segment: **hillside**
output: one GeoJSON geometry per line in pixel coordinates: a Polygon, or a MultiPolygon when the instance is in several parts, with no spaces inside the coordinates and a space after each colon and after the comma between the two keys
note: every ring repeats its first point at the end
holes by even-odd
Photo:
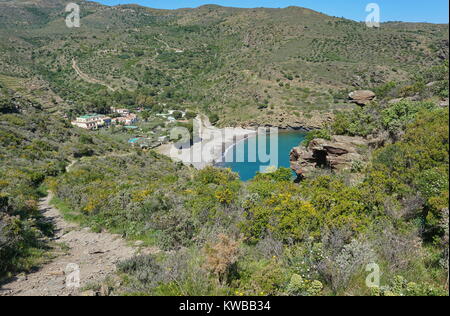
{"type": "MultiPolygon", "coordinates": [[[[157,10],[132,5],[109,7],[81,0],[81,29],[68,29],[64,22],[64,2],[60,0],[0,0],[0,295],[206,296],[295,296],[448,296],[449,231],[448,226],[449,186],[448,25],[392,22],[383,24],[380,29],[369,29],[363,24],[296,7],[281,9],[241,9],[207,5],[195,9],[157,10]],[[192,136],[194,118],[208,115],[211,123],[221,126],[248,126],[311,127],[304,140],[290,152],[291,167],[297,174],[297,180],[288,168],[268,168],[245,183],[230,169],[207,166],[200,170],[160,155],[154,148],[165,142],[173,149],[168,136],[172,127],[184,127],[192,136]],[[111,119],[127,119],[109,107],[128,108],[140,121],[90,131],[71,125],[71,119],[80,114],[96,112],[111,115],[111,119]],[[82,288],[71,289],[63,285],[68,261],[81,266],[82,288]],[[367,285],[368,268],[380,271],[378,283],[367,285]],[[350,103],[348,91],[367,88],[374,91],[356,91],[350,103]]],[[[207,132],[194,139],[194,143],[206,144],[207,132]]]]}
{"type": "Polygon", "coordinates": [[[157,10],[131,5],[109,7],[81,0],[81,28],[68,29],[64,23],[64,2],[56,0],[36,1],[0,1],[0,84],[20,87],[55,111],[78,112],[92,108],[94,98],[101,96],[104,102],[152,107],[163,105],[219,114],[220,125],[267,125],[280,117],[279,126],[318,125],[323,119],[323,113],[349,108],[343,101],[349,89],[373,87],[385,82],[411,79],[414,74],[435,64],[448,57],[448,25],[405,23],[384,23],[380,29],[369,29],[364,24],[324,15],[304,8],[294,7],[283,9],[239,9],[208,5],[193,9],[157,10]],[[73,66],[74,60],[83,73],[93,79],[89,82],[78,76],[73,66]]]}

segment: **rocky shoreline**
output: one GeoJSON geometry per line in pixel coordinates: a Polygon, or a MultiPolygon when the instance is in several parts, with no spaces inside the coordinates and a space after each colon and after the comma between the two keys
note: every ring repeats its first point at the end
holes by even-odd
{"type": "Polygon", "coordinates": [[[310,173],[314,168],[328,168],[334,170],[343,170],[352,168],[354,162],[363,160],[363,157],[360,153],[360,148],[367,147],[368,143],[366,140],[360,137],[338,136],[334,136],[329,140],[318,138],[314,139],[305,147],[302,146],[293,148],[290,154],[291,167],[298,176],[303,177],[310,173]]]}
{"type": "Polygon", "coordinates": [[[367,160],[367,151],[374,148],[381,146],[385,141],[382,137],[370,139],[359,137],[333,135],[330,140],[318,138],[314,139],[306,146],[302,146],[294,147],[290,153],[290,166],[297,176],[297,182],[311,175],[313,171],[319,168],[337,171],[352,170],[357,170],[367,160]]]}

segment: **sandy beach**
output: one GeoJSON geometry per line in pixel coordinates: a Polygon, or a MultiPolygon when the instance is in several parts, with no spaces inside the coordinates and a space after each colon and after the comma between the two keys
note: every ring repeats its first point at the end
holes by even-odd
{"type": "Polygon", "coordinates": [[[224,128],[220,129],[212,126],[206,117],[197,117],[194,121],[194,141],[193,145],[187,144],[175,144],[173,143],[165,144],[157,148],[156,151],[171,158],[176,161],[180,161],[187,165],[191,165],[198,169],[213,165],[221,159],[226,150],[240,141],[246,138],[254,136],[257,132],[253,130],[241,128],[224,128]]]}

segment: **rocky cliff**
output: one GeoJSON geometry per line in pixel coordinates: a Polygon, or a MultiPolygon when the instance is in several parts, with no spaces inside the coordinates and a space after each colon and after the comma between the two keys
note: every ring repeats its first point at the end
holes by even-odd
{"type": "Polygon", "coordinates": [[[329,140],[317,138],[312,140],[306,147],[302,146],[293,148],[290,154],[290,162],[291,168],[297,175],[299,180],[305,177],[317,168],[327,168],[333,170],[348,170],[353,168],[358,164],[364,161],[366,157],[361,153],[366,150],[369,146],[377,143],[377,140],[367,140],[361,137],[339,136],[334,136],[329,140]]]}
{"type": "Polygon", "coordinates": [[[313,112],[308,115],[304,115],[303,113],[299,113],[299,115],[296,115],[289,111],[275,111],[273,114],[256,118],[250,121],[247,121],[240,124],[243,128],[270,127],[277,127],[281,129],[288,129],[303,130],[308,131],[322,128],[333,120],[334,116],[332,113],[327,113],[313,112]]]}

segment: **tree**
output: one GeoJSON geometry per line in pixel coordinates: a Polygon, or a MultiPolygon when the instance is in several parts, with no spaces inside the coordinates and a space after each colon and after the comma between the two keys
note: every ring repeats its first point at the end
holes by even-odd
{"type": "Polygon", "coordinates": [[[210,123],[214,125],[218,122],[220,118],[219,118],[218,114],[214,113],[209,116],[210,123]]]}
{"type": "Polygon", "coordinates": [[[142,107],[143,107],[147,108],[152,106],[154,102],[151,96],[142,95],[138,95],[136,98],[136,104],[142,107]]]}
{"type": "Polygon", "coordinates": [[[189,120],[195,118],[197,115],[197,113],[189,111],[187,111],[185,115],[185,118],[189,120]]]}
{"type": "Polygon", "coordinates": [[[180,120],[183,116],[183,113],[179,111],[174,111],[176,112],[173,112],[172,116],[173,114],[173,116],[176,120],[180,120]]]}
{"type": "Polygon", "coordinates": [[[0,113],[2,113],[4,114],[17,112],[17,108],[15,106],[11,101],[11,100],[5,98],[1,98],[0,101],[0,113]]]}
{"type": "Polygon", "coordinates": [[[149,111],[146,110],[141,113],[142,118],[146,123],[150,117],[150,115],[151,115],[149,111]]]}

